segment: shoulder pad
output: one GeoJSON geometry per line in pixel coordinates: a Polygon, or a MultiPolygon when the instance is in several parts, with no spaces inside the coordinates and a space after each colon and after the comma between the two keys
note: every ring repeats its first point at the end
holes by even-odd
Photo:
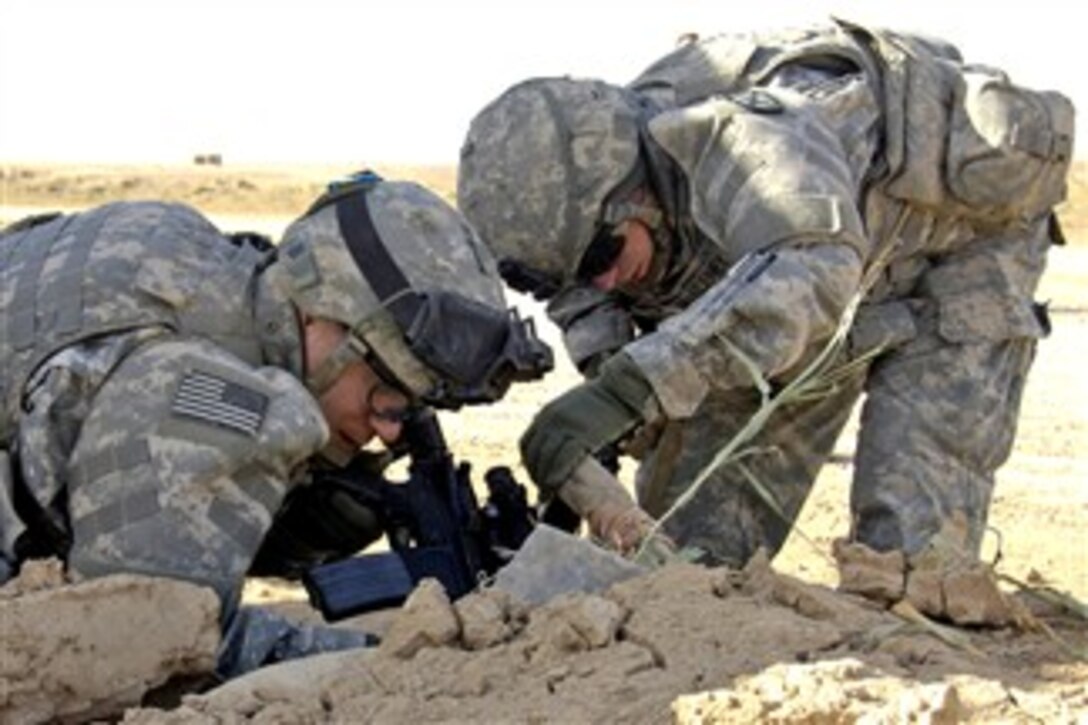
{"type": "Polygon", "coordinates": [[[762,108],[754,112],[735,96],[719,97],[693,107],[664,113],[653,119],[648,127],[652,136],[681,168],[691,187],[691,215],[697,226],[720,246],[731,263],[752,251],[791,241],[834,238],[848,243],[866,256],[864,226],[852,200],[857,196],[847,163],[834,148],[824,155],[811,153],[811,144],[838,144],[837,139],[814,121],[794,124],[794,115],[805,111],[792,105],[790,96],[763,91],[757,96],[744,95],[745,103],[762,108]]]}

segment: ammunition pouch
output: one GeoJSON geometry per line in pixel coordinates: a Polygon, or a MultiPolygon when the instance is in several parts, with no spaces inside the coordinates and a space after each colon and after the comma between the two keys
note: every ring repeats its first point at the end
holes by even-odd
{"type": "Polygon", "coordinates": [[[877,51],[885,63],[886,150],[889,172],[884,185],[886,192],[896,198],[991,225],[1038,218],[1066,197],[1065,180],[1071,163],[1074,133],[1074,107],[1067,97],[1052,91],[1034,91],[1015,84],[1002,71],[982,66],[961,64],[957,58],[935,56],[907,37],[875,32],[877,51]]]}

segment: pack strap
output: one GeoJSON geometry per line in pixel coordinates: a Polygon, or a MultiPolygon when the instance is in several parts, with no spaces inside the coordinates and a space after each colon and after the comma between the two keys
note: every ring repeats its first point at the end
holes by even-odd
{"type": "Polygon", "coordinates": [[[24,261],[24,267],[16,282],[15,294],[8,309],[11,341],[16,350],[23,351],[34,345],[39,310],[37,304],[39,280],[53,245],[76,216],[68,216],[31,228],[21,243],[21,247],[27,251],[24,261]]]}
{"type": "Polygon", "coordinates": [[[83,322],[84,300],[84,271],[97,239],[109,216],[113,213],[113,209],[101,209],[80,216],[81,225],[76,229],[71,251],[65,256],[60,269],[57,274],[57,293],[54,298],[55,312],[53,320],[57,334],[69,335],[81,329],[83,322]]]}
{"type": "Polygon", "coordinates": [[[342,197],[334,203],[341,233],[356,265],[378,298],[380,304],[389,311],[402,331],[408,331],[424,303],[422,297],[413,290],[404,274],[380,239],[372,219],[366,197],[369,189],[361,188],[342,197]]]}

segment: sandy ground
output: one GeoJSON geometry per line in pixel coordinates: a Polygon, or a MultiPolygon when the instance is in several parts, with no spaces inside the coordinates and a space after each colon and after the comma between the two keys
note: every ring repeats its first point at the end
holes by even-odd
{"type": "MultiPolygon", "coordinates": [[[[174,712],[131,711],[134,722],[515,721],[521,722],[634,721],[732,722],[776,718],[781,722],[852,721],[865,713],[888,720],[1071,721],[1088,719],[1088,667],[1044,634],[1011,629],[966,632],[972,646],[959,649],[904,625],[902,620],[828,588],[836,584],[830,541],[845,534],[854,424],[837,443],[835,461],[825,468],[792,536],[771,570],[756,567],[744,574],[684,569],[628,583],[600,597],[580,597],[529,613],[488,602],[473,605],[500,634],[482,643],[471,635],[472,612],[454,611],[440,601],[423,602],[417,611],[372,617],[363,624],[385,632],[398,626],[431,632],[420,650],[344,656],[331,664],[315,662],[216,694],[190,700],[174,712]]],[[[1064,214],[1078,244],[1054,249],[1039,299],[1050,302],[1055,332],[1042,345],[1030,379],[1013,457],[999,473],[986,552],[992,558],[1000,551],[999,571],[1023,580],[1037,574],[1084,601],[1088,594],[1088,388],[1080,373],[1088,354],[1088,233],[1082,232],[1084,178],[1080,172],[1064,214]]],[[[194,201],[227,230],[256,229],[275,236],[308,203],[330,170],[285,171],[4,168],[0,197],[0,224],[45,205],[73,208],[110,198],[131,198],[129,192],[194,201]],[[199,188],[222,189],[231,202],[200,204],[199,188]]],[[[561,359],[558,370],[542,382],[517,388],[499,405],[444,417],[445,430],[457,457],[473,461],[477,476],[493,464],[516,464],[516,438],[542,403],[577,380],[575,372],[561,359]]],[[[271,579],[250,584],[246,597],[313,619],[298,589],[271,579]]],[[[1088,647],[1085,625],[1051,613],[1044,619],[1064,643],[1088,647]]],[[[400,169],[396,175],[423,179],[450,196],[453,185],[450,171],[400,169]]],[[[558,345],[554,330],[544,325],[545,338],[558,345]]],[[[540,312],[531,302],[517,300],[531,312],[540,312]]]]}

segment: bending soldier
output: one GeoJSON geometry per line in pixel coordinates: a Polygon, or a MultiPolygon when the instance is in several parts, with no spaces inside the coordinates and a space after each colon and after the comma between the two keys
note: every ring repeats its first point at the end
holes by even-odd
{"type": "Polygon", "coordinates": [[[1063,198],[1072,145],[1073,108],[1062,95],[1020,89],[998,70],[963,64],[956,48],[939,41],[836,22],[828,27],[763,35],[726,35],[686,44],[658,61],[628,86],[565,78],[535,78],[511,87],[476,116],[461,152],[459,207],[491,247],[508,284],[546,299],[574,363],[591,378],[546,406],[521,440],[525,464],[541,490],[578,508],[598,534],[624,548],[640,541],[654,516],[661,516],[728,441],[750,421],[764,398],[792,382],[829,343],[855,297],[862,296],[847,343],[837,354],[842,377],[819,398],[793,401],[778,410],[748,445],[748,456],[717,469],[696,497],[666,522],[663,530],[679,543],[703,549],[708,561],[741,565],[760,548],[778,551],[858,398],[865,391],[851,497],[852,538],[872,549],[921,556],[944,530],[960,550],[976,557],[998,468],[1010,454],[1024,382],[1038,341],[1049,329],[1044,307],[1032,303],[1049,245],[1061,239],[1052,207],[1063,198]],[[638,506],[588,457],[631,433],[645,451],[636,479],[638,506]]]}

